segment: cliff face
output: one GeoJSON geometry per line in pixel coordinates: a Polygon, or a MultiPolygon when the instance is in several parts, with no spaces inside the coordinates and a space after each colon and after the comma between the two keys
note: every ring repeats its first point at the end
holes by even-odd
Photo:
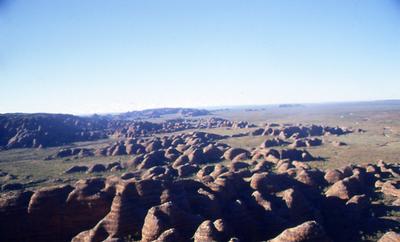
{"type": "Polygon", "coordinates": [[[107,121],[92,118],[76,117],[78,116],[59,114],[8,114],[4,115],[0,115],[0,147],[4,149],[21,148],[36,148],[62,145],[73,142],[82,141],[94,140],[106,137],[105,132],[107,125],[107,121]]]}
{"type": "Polygon", "coordinates": [[[182,117],[189,117],[209,114],[207,110],[187,109],[181,109],[159,109],[139,111],[125,113],[118,115],[106,115],[102,116],[96,115],[85,117],[63,114],[48,114],[44,113],[30,114],[17,113],[15,114],[4,114],[0,115],[0,149],[27,148],[37,148],[63,145],[74,142],[95,140],[105,138],[109,135],[114,135],[118,137],[134,137],[162,132],[171,132],[190,128],[194,128],[199,125],[198,122],[187,121],[186,119],[179,119],[179,121],[168,121],[161,123],[155,123],[136,119],[150,118],[154,116],[159,116],[177,113],[182,114],[182,117]]]}

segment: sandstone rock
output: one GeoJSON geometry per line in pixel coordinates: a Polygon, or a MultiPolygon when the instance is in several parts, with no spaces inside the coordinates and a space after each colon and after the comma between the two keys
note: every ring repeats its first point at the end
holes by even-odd
{"type": "Polygon", "coordinates": [[[291,187],[293,187],[293,180],[289,178],[284,174],[277,174],[265,172],[261,173],[254,173],[250,180],[250,185],[253,189],[258,191],[263,194],[275,193],[278,192],[283,191],[291,187]]]}
{"type": "Polygon", "coordinates": [[[356,223],[360,219],[362,214],[365,210],[369,208],[370,204],[369,200],[366,195],[362,194],[364,195],[356,195],[354,196],[346,202],[346,206],[348,210],[352,220],[354,220],[356,223]]]}
{"type": "Polygon", "coordinates": [[[382,192],[386,195],[388,195],[400,198],[400,193],[399,184],[395,183],[397,182],[385,181],[387,182],[383,183],[382,188],[381,187],[382,192]]]}
{"type": "Polygon", "coordinates": [[[193,164],[201,164],[205,162],[204,159],[204,155],[202,150],[200,149],[194,149],[189,155],[188,153],[188,158],[190,163],[193,164]]]}
{"type": "Polygon", "coordinates": [[[161,159],[157,157],[153,156],[149,156],[145,157],[143,161],[142,161],[138,167],[138,169],[148,169],[156,166],[160,166],[164,165],[164,161],[161,159]]]}
{"type": "Polygon", "coordinates": [[[264,160],[262,161],[261,161],[257,163],[252,171],[254,173],[259,173],[268,171],[271,167],[271,163],[267,162],[269,161],[264,160]]]}
{"type": "Polygon", "coordinates": [[[199,170],[199,167],[196,165],[192,165],[186,164],[188,165],[182,165],[178,167],[177,166],[178,173],[180,177],[186,177],[191,175],[199,170]]]}
{"type": "Polygon", "coordinates": [[[28,213],[32,226],[32,233],[35,234],[35,238],[39,241],[54,241],[58,238],[65,238],[67,231],[64,230],[64,223],[66,203],[68,195],[73,189],[70,185],[63,185],[61,186],[46,187],[38,190],[31,197],[28,207],[28,213]]]}
{"type": "Polygon", "coordinates": [[[123,144],[119,144],[117,145],[116,145],[112,151],[111,155],[114,156],[125,155],[126,153],[126,148],[123,144]]]}
{"type": "Polygon", "coordinates": [[[248,163],[239,161],[233,161],[230,165],[230,169],[233,171],[238,171],[242,169],[248,168],[250,165],[248,163]]]}
{"type": "Polygon", "coordinates": [[[176,160],[181,154],[179,151],[174,148],[171,147],[169,148],[165,151],[165,158],[171,162],[176,160]]]}
{"type": "Polygon", "coordinates": [[[212,165],[207,165],[203,167],[197,172],[196,176],[201,179],[206,176],[210,175],[214,170],[215,167],[212,165]]]}
{"type": "Polygon", "coordinates": [[[338,141],[334,141],[333,140],[332,145],[336,147],[346,146],[348,145],[344,142],[338,141]]]}
{"type": "Polygon", "coordinates": [[[211,144],[203,148],[204,157],[207,162],[212,162],[219,161],[221,158],[223,154],[223,151],[220,149],[211,144]]]}
{"type": "Polygon", "coordinates": [[[197,242],[220,241],[221,241],[219,234],[219,232],[215,227],[211,220],[207,220],[200,224],[200,225],[197,229],[194,235],[194,241],[197,242]]]}
{"type": "Polygon", "coordinates": [[[57,152],[55,156],[55,157],[60,158],[64,158],[70,156],[71,156],[73,155],[72,150],[72,149],[66,148],[67,149],[62,149],[57,152]]]}
{"type": "Polygon", "coordinates": [[[145,152],[145,147],[143,145],[139,144],[127,144],[125,147],[125,153],[129,155],[137,154],[141,154],[145,152]]]}
{"type": "Polygon", "coordinates": [[[65,171],[64,173],[69,174],[80,172],[85,172],[89,169],[88,168],[87,166],[80,166],[76,165],[74,166],[73,166],[65,171]]]}
{"type": "Polygon", "coordinates": [[[354,178],[350,177],[351,178],[346,178],[335,183],[324,193],[328,197],[334,196],[344,200],[347,200],[351,198],[351,197],[360,193],[360,186],[358,181],[354,178]]]}
{"type": "Polygon", "coordinates": [[[324,178],[328,183],[333,184],[343,179],[344,177],[343,173],[340,171],[336,169],[332,170],[333,169],[330,169],[326,170],[324,178]]]}
{"type": "Polygon", "coordinates": [[[107,148],[98,148],[100,149],[96,149],[95,154],[97,156],[107,156],[107,148]]]}
{"type": "Polygon", "coordinates": [[[323,228],[317,223],[314,221],[309,221],[295,227],[284,230],[282,233],[275,238],[269,241],[272,242],[327,242],[332,240],[328,239],[323,228]]]}
{"type": "Polygon", "coordinates": [[[256,129],[253,131],[251,133],[252,136],[258,136],[263,134],[265,130],[263,128],[259,128],[257,129],[256,129]]]}
{"type": "Polygon", "coordinates": [[[267,139],[259,146],[262,148],[268,148],[276,146],[282,146],[287,144],[288,143],[278,138],[274,138],[272,139],[267,139]]]}
{"type": "Polygon", "coordinates": [[[353,175],[353,169],[351,165],[349,165],[342,167],[340,170],[342,173],[344,177],[344,178],[349,177],[353,175]]]}
{"type": "Polygon", "coordinates": [[[126,172],[121,175],[121,179],[126,180],[134,178],[138,176],[138,174],[133,172],[126,172]]]}
{"type": "Polygon", "coordinates": [[[388,232],[384,234],[378,241],[379,242],[396,242],[400,241],[400,234],[393,232],[388,232]]]}
{"type": "Polygon", "coordinates": [[[314,212],[314,210],[309,202],[300,190],[291,188],[288,189],[279,193],[277,193],[277,196],[282,198],[282,199],[285,203],[288,210],[282,210],[281,214],[285,217],[288,217],[290,221],[294,221],[299,222],[305,219],[315,219],[314,212]]]}
{"type": "Polygon", "coordinates": [[[195,194],[191,194],[188,198],[193,213],[198,214],[204,217],[212,219],[216,219],[222,215],[221,212],[222,208],[221,206],[221,202],[214,193],[211,192],[206,189],[202,188],[199,188],[195,194]]]}
{"type": "Polygon", "coordinates": [[[372,165],[368,164],[370,165],[367,165],[366,170],[367,173],[372,173],[373,174],[378,172],[378,170],[376,166],[372,165]]]}
{"type": "Polygon", "coordinates": [[[142,179],[151,179],[151,178],[159,176],[166,173],[168,168],[160,166],[156,166],[154,167],[153,167],[144,172],[142,176],[142,179]]]}
{"type": "Polygon", "coordinates": [[[254,198],[258,205],[259,205],[264,208],[265,211],[270,211],[270,213],[273,209],[273,204],[269,201],[265,199],[259,191],[255,191],[254,193],[253,191],[252,197],[254,198]]]}
{"type": "Polygon", "coordinates": [[[160,204],[171,202],[181,209],[185,210],[186,211],[191,211],[191,208],[192,204],[189,204],[188,194],[182,184],[177,182],[168,185],[162,192],[160,196],[160,204]]]}
{"type": "Polygon", "coordinates": [[[134,183],[126,182],[121,183],[117,184],[117,191],[112,203],[110,212],[102,219],[97,223],[95,227],[88,231],[85,231],[76,236],[72,241],[76,242],[81,241],[102,241],[108,239],[123,238],[140,230],[141,221],[138,218],[139,213],[134,203],[138,200],[138,194],[134,183]]]}
{"type": "Polygon", "coordinates": [[[307,146],[306,141],[305,141],[301,139],[297,139],[289,146],[292,148],[305,147],[307,146]]]}
{"type": "Polygon", "coordinates": [[[31,228],[29,223],[29,219],[27,211],[28,205],[31,198],[33,192],[29,191],[25,191],[23,192],[18,192],[10,196],[4,196],[0,197],[0,232],[2,241],[28,241],[30,234],[31,228]]]}
{"type": "Polygon", "coordinates": [[[139,166],[142,161],[143,161],[144,157],[143,153],[142,155],[138,155],[136,156],[132,159],[127,161],[125,167],[135,167],[139,166]]]}
{"type": "Polygon", "coordinates": [[[281,159],[285,159],[301,161],[309,161],[314,160],[314,156],[313,158],[310,153],[305,150],[289,149],[283,149],[281,152],[281,159]]]}
{"type": "Polygon", "coordinates": [[[218,219],[213,222],[214,226],[219,233],[219,234],[221,241],[228,241],[228,239],[232,236],[233,232],[229,225],[227,223],[224,219],[218,219]]]}
{"type": "Polygon", "coordinates": [[[232,148],[228,150],[224,153],[224,158],[228,160],[232,160],[237,156],[241,154],[244,154],[249,157],[250,156],[250,152],[244,149],[240,148],[232,148]]]}
{"type": "Polygon", "coordinates": [[[294,167],[290,161],[286,160],[284,160],[280,161],[277,165],[276,170],[277,168],[277,173],[280,174],[287,172],[289,169],[294,168],[294,167]]]}
{"type": "Polygon", "coordinates": [[[224,166],[220,164],[216,164],[218,165],[215,165],[214,171],[209,175],[211,176],[215,179],[216,178],[220,175],[228,171],[228,170],[229,169],[224,166]]]}
{"type": "Polygon", "coordinates": [[[149,153],[155,151],[156,151],[162,148],[162,144],[161,141],[157,140],[153,140],[155,141],[149,143],[146,147],[145,149],[147,153],[149,153]]]}
{"type": "Polygon", "coordinates": [[[185,165],[189,163],[189,159],[187,155],[182,155],[178,157],[175,161],[172,166],[174,167],[172,168],[176,168],[182,165],[185,165]]]}
{"type": "Polygon", "coordinates": [[[310,138],[312,139],[307,139],[306,141],[306,145],[309,147],[317,146],[321,145],[323,141],[321,139],[317,138],[310,138]]]}
{"type": "Polygon", "coordinates": [[[315,187],[324,185],[323,173],[319,171],[305,170],[300,170],[300,172],[297,172],[295,179],[298,181],[303,183],[304,184],[315,187]]]}
{"type": "Polygon", "coordinates": [[[69,239],[84,230],[91,228],[109,212],[115,191],[114,187],[108,186],[103,178],[93,178],[92,179],[80,180],[75,184],[74,190],[70,192],[66,200],[65,213],[63,227],[68,233],[68,237],[69,239]]]}
{"type": "Polygon", "coordinates": [[[123,170],[123,166],[122,168],[121,164],[119,164],[117,165],[112,167],[110,170],[112,172],[123,170]]]}
{"type": "Polygon", "coordinates": [[[104,172],[106,171],[106,167],[102,164],[95,164],[90,167],[89,168],[87,171],[87,173],[91,173],[104,172]]]}
{"type": "Polygon", "coordinates": [[[8,183],[3,185],[2,184],[1,189],[2,191],[6,191],[19,190],[23,189],[23,184],[19,183],[8,183]]]}
{"type": "Polygon", "coordinates": [[[145,242],[156,240],[163,232],[169,229],[174,228],[179,232],[184,240],[189,239],[194,233],[197,227],[200,223],[200,218],[194,215],[185,212],[176,207],[172,202],[168,202],[152,208],[149,210],[145,218],[143,227],[142,232],[142,241],[145,242]]]}
{"type": "Polygon", "coordinates": [[[238,199],[227,204],[226,210],[227,210],[225,218],[227,222],[231,225],[233,230],[237,236],[245,241],[252,241],[256,240],[257,230],[256,221],[253,215],[247,207],[242,200],[238,199]]]}
{"type": "Polygon", "coordinates": [[[174,228],[166,230],[153,242],[176,242],[183,241],[182,237],[179,235],[178,231],[174,228]]]}
{"type": "Polygon", "coordinates": [[[113,163],[108,163],[106,166],[106,170],[110,170],[114,167],[118,166],[122,167],[121,166],[120,162],[111,162],[113,163]]]}

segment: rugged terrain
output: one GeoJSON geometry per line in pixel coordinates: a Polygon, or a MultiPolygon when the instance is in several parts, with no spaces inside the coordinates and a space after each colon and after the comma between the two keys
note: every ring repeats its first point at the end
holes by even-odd
{"type": "Polygon", "coordinates": [[[106,116],[79,117],[70,115],[24,114],[2,115],[1,122],[0,178],[1,187],[0,210],[0,241],[264,241],[400,241],[400,166],[398,162],[400,155],[400,105],[396,102],[374,102],[313,105],[288,105],[216,110],[212,111],[171,109],[106,116]]]}

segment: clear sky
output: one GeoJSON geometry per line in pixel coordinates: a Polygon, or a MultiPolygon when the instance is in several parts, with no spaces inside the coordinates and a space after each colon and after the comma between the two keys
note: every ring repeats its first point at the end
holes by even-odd
{"type": "Polygon", "coordinates": [[[115,112],[157,107],[186,107],[283,103],[389,99],[400,98],[400,2],[396,0],[325,0],[321,1],[269,0],[180,0],[119,0],[0,0],[0,112],[52,112],[75,113],[115,112]]]}

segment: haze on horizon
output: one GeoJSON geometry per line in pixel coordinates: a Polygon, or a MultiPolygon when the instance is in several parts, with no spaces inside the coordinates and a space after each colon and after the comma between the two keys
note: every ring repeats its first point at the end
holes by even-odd
{"type": "Polygon", "coordinates": [[[394,99],[400,99],[400,2],[395,0],[290,1],[286,0],[272,1],[210,1],[108,1],[50,0],[22,1],[0,0],[0,113],[13,112],[94,113],[118,112],[159,107],[195,107],[343,101],[394,99]]]}

